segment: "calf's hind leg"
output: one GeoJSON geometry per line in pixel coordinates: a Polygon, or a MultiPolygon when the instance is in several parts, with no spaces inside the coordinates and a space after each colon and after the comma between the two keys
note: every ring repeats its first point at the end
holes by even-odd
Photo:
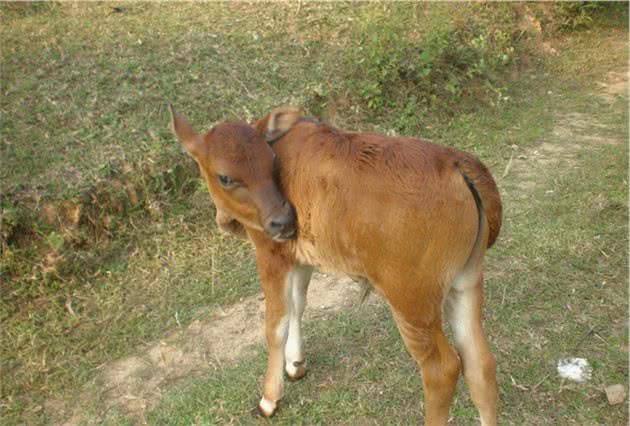
{"type": "Polygon", "coordinates": [[[415,308],[413,314],[406,314],[392,305],[395,320],[402,337],[408,350],[420,367],[423,382],[425,406],[425,425],[438,426],[447,425],[449,410],[460,372],[460,360],[449,344],[447,339],[442,330],[441,315],[438,314],[428,322],[426,318],[419,317],[418,312],[423,310],[421,305],[415,308]]]}
{"type": "Polygon", "coordinates": [[[447,318],[452,327],[456,347],[462,360],[464,375],[472,399],[480,414],[482,426],[493,426],[497,424],[496,416],[498,393],[496,378],[496,361],[490,350],[482,328],[483,284],[483,278],[481,273],[470,274],[457,281],[451,289],[447,298],[446,309],[447,318]]]}

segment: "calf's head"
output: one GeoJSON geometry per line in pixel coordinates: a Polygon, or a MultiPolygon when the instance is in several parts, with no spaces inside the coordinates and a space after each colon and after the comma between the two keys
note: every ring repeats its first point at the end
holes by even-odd
{"type": "Polygon", "coordinates": [[[275,241],[284,241],[293,237],[296,231],[295,214],[293,209],[278,189],[274,180],[275,155],[266,142],[264,136],[252,127],[244,123],[228,122],[217,125],[204,134],[197,134],[183,116],[170,107],[173,131],[185,150],[197,163],[219,213],[216,217],[229,215],[247,227],[266,232],[275,241]]]}

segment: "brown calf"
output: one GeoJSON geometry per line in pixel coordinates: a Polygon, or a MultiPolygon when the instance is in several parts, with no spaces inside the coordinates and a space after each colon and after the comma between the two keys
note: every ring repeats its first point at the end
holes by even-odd
{"type": "Polygon", "coordinates": [[[247,237],[253,242],[266,305],[265,331],[268,348],[268,361],[259,409],[266,416],[273,415],[283,394],[283,368],[292,381],[306,374],[300,327],[310,275],[314,268],[343,273],[368,281],[387,301],[408,350],[420,366],[425,393],[425,425],[445,425],[461,367],[483,425],[495,425],[497,397],[495,363],[482,330],[483,283],[482,266],[485,250],[495,242],[501,226],[501,203],[495,183],[485,166],[470,154],[417,139],[346,132],[303,117],[298,109],[280,108],[251,125],[233,122],[221,123],[203,135],[196,134],[183,117],[171,109],[173,130],[187,152],[196,160],[217,208],[217,223],[228,232],[247,237]],[[443,315],[452,325],[456,352],[451,348],[443,331],[443,315]]]}

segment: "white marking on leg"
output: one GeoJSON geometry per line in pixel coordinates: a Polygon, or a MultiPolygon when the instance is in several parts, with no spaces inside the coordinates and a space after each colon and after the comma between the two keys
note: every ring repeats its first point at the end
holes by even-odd
{"type": "Polygon", "coordinates": [[[481,419],[481,424],[485,426],[496,425],[496,407],[497,391],[495,375],[495,360],[489,350],[487,342],[482,329],[480,308],[483,303],[482,288],[475,288],[476,284],[481,286],[481,276],[477,275],[476,279],[472,276],[467,277],[454,285],[448,295],[447,308],[447,317],[452,327],[456,347],[462,360],[464,376],[471,394],[472,399],[479,412],[481,419]]]}
{"type": "Polygon", "coordinates": [[[280,343],[282,349],[280,351],[282,356],[278,357],[273,369],[274,373],[274,382],[277,383],[278,392],[278,399],[282,398],[284,391],[284,379],[283,375],[284,355],[284,348],[286,344],[289,330],[289,320],[291,307],[287,305],[289,312],[282,317],[276,329],[276,336],[280,343]]]}
{"type": "Polygon", "coordinates": [[[271,401],[267,400],[263,397],[259,403],[259,407],[262,413],[267,417],[271,416],[275,410],[277,406],[277,404],[275,401],[271,401]]]}
{"type": "Polygon", "coordinates": [[[448,296],[446,300],[447,318],[453,330],[454,338],[456,347],[460,347],[473,344],[474,340],[471,334],[472,326],[472,320],[475,316],[476,304],[469,294],[477,284],[478,280],[478,272],[473,271],[469,271],[461,274],[454,279],[448,296]]]}
{"type": "Polygon", "coordinates": [[[288,375],[294,379],[299,372],[299,368],[303,370],[304,366],[298,365],[304,362],[304,357],[302,349],[301,320],[306,303],[306,296],[308,284],[312,273],[312,267],[303,267],[295,268],[289,275],[289,284],[291,287],[289,304],[291,304],[289,323],[289,332],[287,342],[285,348],[285,368],[288,375]]]}
{"type": "Polygon", "coordinates": [[[281,319],[276,329],[276,333],[277,337],[282,343],[283,345],[286,344],[287,339],[289,330],[289,324],[291,313],[284,315],[281,319]]]}
{"type": "Polygon", "coordinates": [[[471,329],[471,319],[474,315],[473,309],[475,308],[469,298],[465,297],[465,295],[454,289],[449,296],[449,304],[450,314],[448,317],[449,322],[453,330],[453,334],[455,345],[459,347],[468,343],[467,340],[472,340],[470,335],[471,329]]]}

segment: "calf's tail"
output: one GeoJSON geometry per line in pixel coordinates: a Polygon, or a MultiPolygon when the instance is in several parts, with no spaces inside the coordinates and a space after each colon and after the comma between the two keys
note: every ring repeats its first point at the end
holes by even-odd
{"type": "Polygon", "coordinates": [[[487,247],[490,248],[495,242],[500,232],[502,221],[502,206],[499,191],[493,178],[486,166],[475,157],[470,154],[464,152],[458,151],[457,156],[456,165],[464,177],[469,188],[473,194],[477,207],[482,209],[483,215],[479,215],[481,225],[482,216],[485,216],[489,229],[488,242],[487,247]]]}

